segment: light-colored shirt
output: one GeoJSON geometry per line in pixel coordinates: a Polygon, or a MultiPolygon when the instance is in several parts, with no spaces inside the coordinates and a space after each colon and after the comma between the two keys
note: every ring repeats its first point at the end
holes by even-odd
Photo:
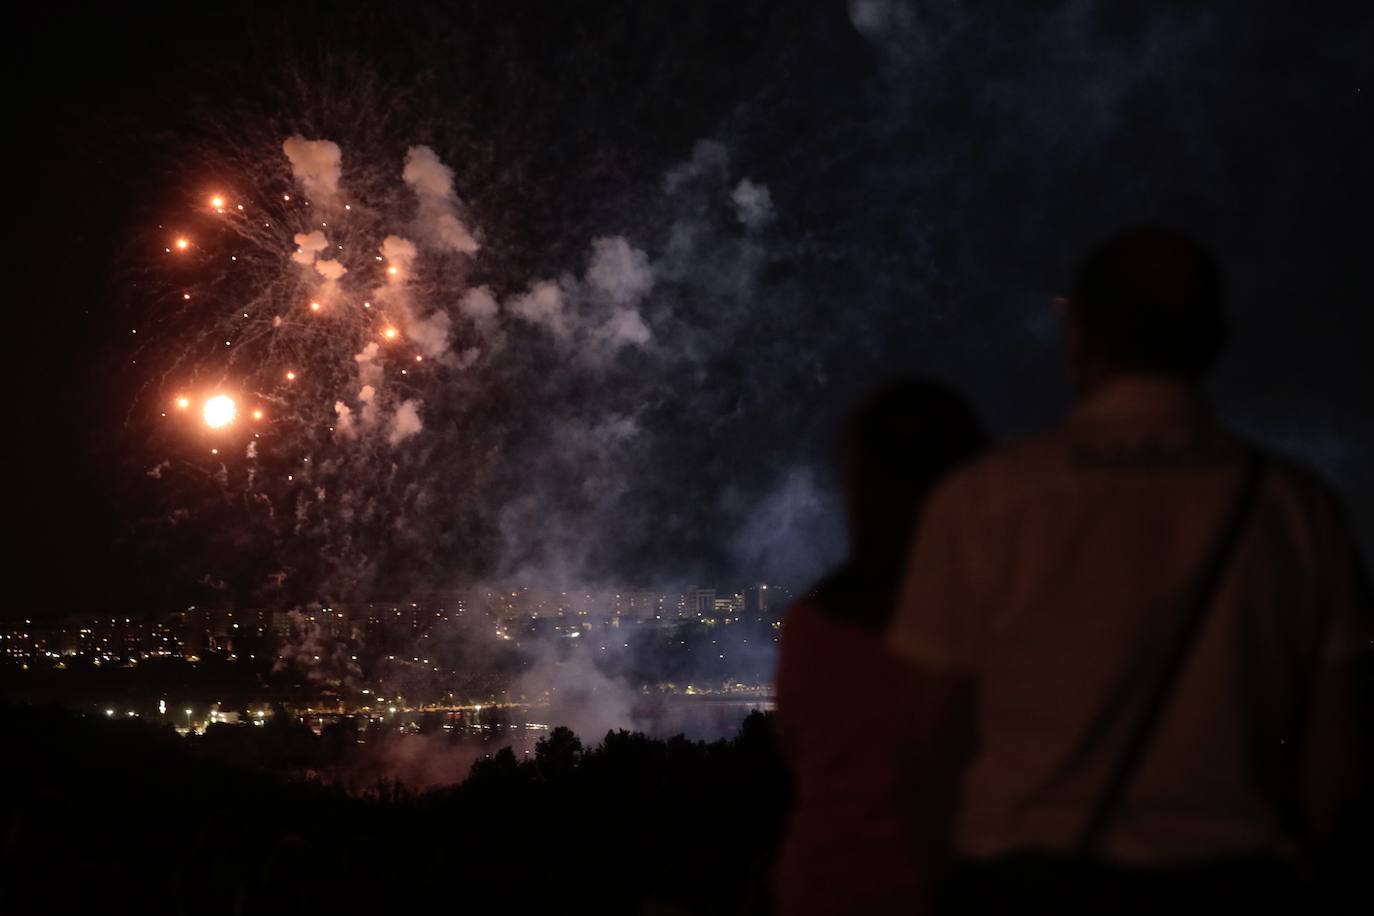
{"type": "MultiPolygon", "coordinates": [[[[1058,429],[994,453],[948,480],[933,496],[919,525],[906,584],[888,640],[895,652],[926,667],[973,677],[978,746],[962,787],[954,845],[964,857],[989,858],[1019,851],[1071,851],[1154,684],[1192,587],[1235,499],[1248,446],[1216,420],[1200,395],[1180,383],[1142,377],[1118,380],[1087,398],[1058,429]]],[[[1370,651],[1371,603],[1357,551],[1332,494],[1317,479],[1285,461],[1270,461],[1258,499],[1144,758],[1110,825],[1102,848],[1111,860],[1143,864],[1183,862],[1229,855],[1286,855],[1293,847],[1282,811],[1293,781],[1306,697],[1317,667],[1370,651]]]]}

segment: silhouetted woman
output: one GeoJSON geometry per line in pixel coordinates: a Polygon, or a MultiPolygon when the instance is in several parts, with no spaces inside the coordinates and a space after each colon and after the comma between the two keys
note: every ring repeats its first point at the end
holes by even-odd
{"type": "Polygon", "coordinates": [[[784,621],[776,689],[782,748],[795,777],[796,799],[779,861],[775,888],[779,914],[910,913],[917,899],[900,793],[899,746],[903,668],[883,647],[883,634],[894,607],[916,519],[929,493],[945,474],[982,450],[986,438],[972,408],[961,396],[934,381],[915,379],[893,384],[862,404],[846,428],[844,465],[851,552],[845,564],[789,610],[784,621]]]}

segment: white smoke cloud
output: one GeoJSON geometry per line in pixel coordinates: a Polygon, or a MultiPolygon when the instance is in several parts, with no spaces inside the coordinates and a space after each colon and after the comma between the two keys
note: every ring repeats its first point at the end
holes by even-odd
{"type": "Polygon", "coordinates": [[[294,609],[289,612],[291,623],[289,634],[280,645],[273,663],[273,672],[279,672],[294,667],[304,672],[310,680],[334,685],[351,684],[363,675],[353,655],[356,650],[347,641],[327,634],[322,626],[315,618],[320,606],[311,604],[310,615],[294,609]]]}
{"type": "Polygon", "coordinates": [[[382,374],[382,368],[378,361],[379,345],[374,341],[367,344],[353,359],[358,363],[360,380],[365,383],[365,390],[370,389],[372,384],[380,381],[382,374]]]}
{"type": "Polygon", "coordinates": [[[297,233],[294,237],[294,242],[297,246],[297,250],[292,256],[293,261],[307,267],[313,265],[317,255],[329,247],[329,243],[323,232],[319,230],[315,230],[309,233],[297,233]]]}
{"type": "Polygon", "coordinates": [[[664,189],[671,194],[708,175],[715,174],[723,176],[728,169],[729,156],[725,146],[717,141],[703,140],[697,143],[690,158],[685,162],[669,170],[664,177],[664,189]]]}
{"type": "Polygon", "coordinates": [[[848,7],[849,16],[852,24],[858,32],[866,38],[874,41],[891,40],[893,33],[903,33],[912,26],[912,11],[897,0],[849,0],[848,7]]]}
{"type": "Polygon", "coordinates": [[[477,360],[481,353],[480,348],[473,346],[464,349],[454,357],[453,366],[459,370],[464,370],[472,366],[477,360]]]}
{"type": "Polygon", "coordinates": [[[341,150],[336,143],[325,140],[308,140],[297,134],[283,142],[283,150],[290,163],[293,176],[310,198],[325,205],[336,203],[341,175],[341,150]]]}
{"type": "Polygon", "coordinates": [[[557,283],[550,281],[539,281],[532,285],[528,292],[509,300],[506,307],[508,311],[529,323],[546,327],[559,339],[564,339],[570,334],[571,328],[569,318],[565,310],[565,298],[562,290],[557,283]]]}
{"type": "MultiPolygon", "coordinates": [[[[488,287],[482,286],[469,289],[458,302],[458,312],[469,319],[484,340],[499,348],[504,339],[499,326],[499,305],[488,287]]],[[[475,351],[467,364],[476,359],[475,351]]]]}
{"type": "Polygon", "coordinates": [[[451,169],[444,165],[435,152],[427,146],[419,145],[408,148],[402,175],[403,180],[422,198],[432,198],[443,199],[453,197],[453,174],[451,169]]]}
{"type": "Polygon", "coordinates": [[[750,505],[740,506],[743,523],[734,535],[732,546],[741,568],[771,570],[773,575],[786,580],[802,581],[838,561],[843,554],[845,525],[837,512],[837,501],[820,486],[810,468],[796,467],[785,474],[771,491],[750,505]]]}
{"type": "Polygon", "coordinates": [[[462,222],[454,215],[450,213],[443,213],[438,216],[435,223],[435,229],[439,243],[445,247],[464,254],[473,254],[480,248],[479,244],[462,222]]]}
{"type": "Polygon", "coordinates": [[[371,384],[366,384],[359,390],[358,401],[363,405],[361,411],[361,421],[366,426],[371,426],[377,422],[379,410],[376,400],[376,389],[371,384]]]}
{"type": "Polygon", "coordinates": [[[388,443],[394,446],[417,434],[424,428],[419,414],[420,402],[414,399],[406,399],[401,402],[391,419],[390,428],[388,434],[388,443]]]}
{"type": "MultiPolygon", "coordinates": [[[[567,276],[561,282],[537,281],[524,293],[507,300],[505,310],[517,318],[550,331],[560,343],[576,345],[584,362],[599,365],[625,345],[647,345],[653,337],[650,328],[635,307],[654,288],[654,271],[647,255],[629,244],[622,236],[595,238],[582,282],[567,276]]],[[[469,292],[459,307],[485,333],[489,333],[497,318],[497,303],[483,287],[469,292]]]]}
{"type": "Polygon", "coordinates": [[[633,248],[622,236],[595,238],[592,243],[592,257],[585,276],[587,283],[594,289],[604,294],[615,304],[624,306],[634,304],[643,298],[653,286],[654,276],[648,257],[643,251],[633,248]]]}
{"type": "Polygon", "coordinates": [[[499,310],[498,303],[487,286],[470,288],[459,302],[459,310],[480,326],[495,320],[499,310]]]}
{"type": "Polygon", "coordinates": [[[645,346],[652,338],[652,333],[637,310],[631,309],[618,309],[602,327],[599,335],[604,343],[608,344],[613,350],[625,345],[645,346]]]}
{"type": "Polygon", "coordinates": [[[347,437],[351,436],[354,431],[354,423],[351,408],[341,400],[335,402],[334,408],[337,416],[335,431],[342,436],[347,437]]]}
{"type": "Polygon", "coordinates": [[[479,243],[461,219],[458,210],[461,204],[453,190],[453,173],[429,147],[416,145],[408,150],[402,175],[404,181],[416,194],[420,204],[420,225],[432,234],[433,241],[442,248],[470,255],[479,250],[479,243]]]}
{"type": "Polygon", "coordinates": [[[567,726],[588,742],[598,742],[611,730],[635,728],[631,710],[638,693],[627,681],[609,676],[597,667],[591,648],[579,645],[564,655],[546,643],[538,645],[526,671],[513,686],[512,692],[526,697],[537,706],[547,708],[541,711],[546,720],[567,726]]]}
{"type": "Polygon", "coordinates": [[[342,277],[348,271],[339,260],[317,260],[314,265],[316,271],[327,280],[332,281],[336,281],[342,277]]]}
{"type": "Polygon", "coordinates": [[[770,192],[766,186],[754,183],[747,178],[740,181],[731,194],[731,198],[736,208],[736,215],[741,223],[751,230],[757,230],[768,224],[773,218],[773,205],[770,192]]]}
{"type": "Polygon", "coordinates": [[[379,247],[380,252],[389,265],[398,268],[402,275],[408,272],[417,256],[417,249],[414,243],[407,239],[393,235],[387,235],[379,247]]]}
{"type": "Polygon", "coordinates": [[[452,320],[446,311],[436,310],[426,318],[407,320],[405,330],[408,340],[427,358],[436,359],[444,355],[448,350],[452,320]]]}

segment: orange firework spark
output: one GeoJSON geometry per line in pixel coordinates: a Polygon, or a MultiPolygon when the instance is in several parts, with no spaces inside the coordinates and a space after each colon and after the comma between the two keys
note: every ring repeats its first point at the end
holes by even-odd
{"type": "Polygon", "coordinates": [[[220,428],[228,425],[234,421],[237,415],[237,405],[231,396],[221,394],[208,399],[203,406],[202,414],[205,424],[212,428],[220,428]]]}

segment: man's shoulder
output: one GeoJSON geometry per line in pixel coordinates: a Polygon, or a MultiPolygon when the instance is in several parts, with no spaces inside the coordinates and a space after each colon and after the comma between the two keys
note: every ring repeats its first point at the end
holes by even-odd
{"type": "Polygon", "coordinates": [[[1061,437],[1052,430],[1010,441],[987,452],[951,473],[937,490],[949,495],[944,498],[978,500],[990,497],[1000,499],[1025,488],[1027,477],[1050,471],[1063,466],[1065,445],[1061,437]]]}
{"type": "Polygon", "coordinates": [[[1268,490],[1292,521],[1305,522],[1326,529],[1343,529],[1345,524],[1343,501],[1333,484],[1316,469],[1288,455],[1266,450],[1269,481],[1268,490]]]}
{"type": "Polygon", "coordinates": [[[1270,474],[1279,485],[1306,499],[1328,503],[1340,502],[1334,487],[1329,480],[1313,467],[1288,454],[1271,450],[1258,445],[1252,445],[1265,455],[1270,474]]]}

